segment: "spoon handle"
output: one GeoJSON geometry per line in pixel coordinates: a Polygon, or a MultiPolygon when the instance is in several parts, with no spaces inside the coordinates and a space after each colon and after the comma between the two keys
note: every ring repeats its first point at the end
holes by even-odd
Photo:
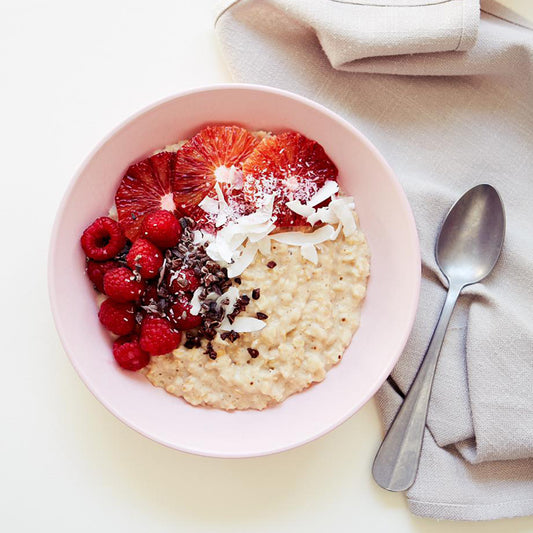
{"type": "Polygon", "coordinates": [[[414,483],[418,467],[434,375],[439,355],[450,318],[463,286],[450,285],[438,322],[420,367],[410,389],[388,431],[376,455],[372,470],[373,476],[378,485],[390,491],[405,491],[414,483]]]}

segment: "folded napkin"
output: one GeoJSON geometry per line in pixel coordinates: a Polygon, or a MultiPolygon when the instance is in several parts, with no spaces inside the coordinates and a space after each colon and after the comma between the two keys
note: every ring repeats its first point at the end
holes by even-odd
{"type": "Polygon", "coordinates": [[[391,422],[415,374],[435,326],[445,294],[432,251],[441,220],[453,202],[469,188],[484,181],[496,186],[506,206],[507,232],[503,253],[491,277],[465,291],[452,318],[435,379],[419,474],[407,497],[410,509],[417,514],[439,519],[478,520],[533,514],[533,220],[530,203],[533,198],[533,34],[527,23],[495,2],[467,0],[398,0],[389,5],[386,0],[242,0],[222,3],[215,26],[222,50],[235,80],[270,85],[298,92],[322,103],[348,119],[371,139],[394,169],[411,202],[421,240],[423,276],[418,316],[405,353],[376,398],[386,427],[391,422]]]}

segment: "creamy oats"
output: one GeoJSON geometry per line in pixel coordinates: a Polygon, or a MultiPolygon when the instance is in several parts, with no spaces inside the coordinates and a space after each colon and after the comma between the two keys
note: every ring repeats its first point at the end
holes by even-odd
{"type": "Polygon", "coordinates": [[[318,244],[318,266],[304,259],[298,247],[273,242],[270,255],[257,253],[253,262],[241,275],[242,283],[239,287],[241,294],[251,294],[253,289],[260,288],[260,299],[251,301],[244,315],[255,316],[256,311],[267,314],[266,326],[260,332],[244,333],[233,343],[218,336],[211,342],[218,357],[213,361],[205,355],[205,348],[186,349],[182,346],[167,355],[153,357],[144,371],[152,384],[195,405],[208,406],[227,410],[242,409],[263,409],[273,405],[325,378],[328,370],[341,360],[343,353],[359,325],[361,307],[365,294],[369,268],[369,250],[363,233],[358,230],[348,236],[341,235],[335,240],[318,244]],[[248,348],[257,350],[259,354],[255,359],[251,357],[248,348]],[[271,269],[265,265],[273,260],[277,265],[271,269]]]}

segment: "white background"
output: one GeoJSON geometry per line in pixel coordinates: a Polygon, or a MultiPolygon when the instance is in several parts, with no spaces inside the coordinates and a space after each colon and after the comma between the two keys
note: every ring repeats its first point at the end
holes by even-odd
{"type": "MultiPolygon", "coordinates": [[[[91,395],[72,369],[55,333],[49,309],[46,282],[46,264],[49,235],[57,206],[76,168],[103,136],[132,113],[159,99],[193,86],[230,81],[213,33],[212,1],[206,0],[139,1],[117,2],[98,0],[87,2],[48,1],[0,3],[0,128],[2,152],[0,201],[2,306],[1,333],[3,373],[0,397],[0,530],[7,531],[251,532],[443,532],[447,531],[532,533],[533,517],[479,524],[439,522],[413,517],[407,510],[403,496],[379,490],[370,477],[370,465],[382,434],[373,401],[334,432],[306,446],[279,455],[249,460],[218,460],[187,455],[162,447],[135,433],[109,414],[91,395]]],[[[505,2],[533,19],[533,2],[509,0],[505,2]]]]}

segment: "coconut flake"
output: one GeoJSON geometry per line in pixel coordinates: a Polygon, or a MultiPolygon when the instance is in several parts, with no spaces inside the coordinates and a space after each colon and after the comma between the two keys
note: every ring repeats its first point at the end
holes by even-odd
{"type": "Polygon", "coordinates": [[[330,238],[332,241],[336,239],[340,233],[340,230],[341,232],[343,225],[339,223],[333,234],[330,238]]]}
{"type": "Polygon", "coordinates": [[[228,244],[231,249],[232,249],[234,255],[237,249],[243,244],[246,239],[246,234],[241,233],[237,233],[229,240],[228,244]]]}
{"type": "Polygon", "coordinates": [[[219,183],[217,182],[214,187],[217,195],[219,209],[215,223],[216,227],[221,227],[226,223],[230,209],[225,199],[221,188],[219,183]]]}
{"type": "Polygon", "coordinates": [[[214,237],[210,234],[201,230],[193,230],[193,243],[196,244],[202,245],[209,242],[212,242],[213,238],[214,237]]]}
{"type": "MultiPolygon", "coordinates": [[[[233,274],[229,277],[239,275],[253,260],[255,253],[250,245],[262,240],[274,230],[276,217],[272,215],[274,195],[267,195],[263,204],[255,212],[230,222],[219,230],[206,249],[207,254],[212,259],[232,266],[230,270],[233,274]],[[248,239],[247,252],[242,246],[248,239]]],[[[219,207],[225,202],[220,186],[216,183],[215,188],[219,201],[219,207]]],[[[217,225],[222,221],[219,214],[226,209],[222,206],[217,218],[217,225]]]]}
{"type": "Polygon", "coordinates": [[[220,227],[224,225],[226,223],[227,219],[227,214],[224,209],[220,209],[217,215],[216,222],[215,220],[215,225],[216,227],[220,227]]]}
{"type": "Polygon", "coordinates": [[[262,205],[253,213],[241,217],[236,221],[241,227],[248,228],[253,225],[262,224],[271,221],[273,212],[273,207],[275,196],[275,194],[270,194],[264,196],[262,205]]]}
{"type": "Polygon", "coordinates": [[[235,223],[231,222],[228,225],[222,228],[217,232],[215,240],[216,242],[220,242],[224,241],[227,246],[234,250],[245,240],[242,237],[242,233],[239,228],[235,223]]]}
{"type": "Polygon", "coordinates": [[[229,263],[233,260],[234,250],[230,245],[230,244],[227,240],[220,236],[220,231],[216,237],[214,242],[211,246],[216,247],[218,253],[223,261],[229,263]]]}
{"type": "Polygon", "coordinates": [[[294,200],[286,203],[286,205],[290,210],[299,215],[305,217],[309,217],[314,213],[314,209],[310,205],[306,205],[302,204],[299,200],[294,200]]]}
{"type": "Polygon", "coordinates": [[[339,223],[339,218],[329,206],[321,208],[319,208],[316,211],[320,221],[326,223],[334,224],[339,223]]]}
{"type": "Polygon", "coordinates": [[[235,232],[243,234],[248,237],[257,234],[262,234],[270,227],[274,228],[272,224],[276,217],[272,217],[263,222],[254,224],[243,224],[240,222],[236,222],[235,232]]]}
{"type": "Polygon", "coordinates": [[[301,246],[300,250],[302,257],[306,259],[316,265],[318,262],[318,256],[317,251],[314,245],[312,244],[306,244],[302,246],[301,246]]]}
{"type": "Polygon", "coordinates": [[[352,210],[350,208],[351,205],[353,205],[353,198],[338,198],[331,201],[330,205],[332,210],[339,219],[343,227],[343,231],[345,236],[353,234],[356,230],[356,226],[352,210]]]}
{"type": "Polygon", "coordinates": [[[198,287],[194,292],[190,302],[191,306],[190,313],[193,315],[197,316],[199,313],[201,309],[200,295],[202,292],[202,287],[198,287]]]}
{"type": "Polygon", "coordinates": [[[305,205],[313,207],[321,203],[334,195],[339,189],[338,182],[331,180],[329,180],[314,194],[305,205]]]}
{"type": "Polygon", "coordinates": [[[239,333],[254,332],[262,329],[267,325],[264,321],[251,317],[242,317],[238,316],[231,324],[226,317],[221,323],[219,329],[223,331],[230,331],[232,330],[239,333]]]}
{"type": "Polygon", "coordinates": [[[218,299],[219,295],[219,294],[213,291],[211,292],[209,292],[205,297],[204,301],[206,302],[215,301],[218,299]]]}
{"type": "Polygon", "coordinates": [[[270,234],[275,228],[275,224],[273,223],[269,223],[261,233],[254,233],[249,235],[248,238],[249,242],[254,243],[258,242],[262,240],[270,234]]]}
{"type": "Polygon", "coordinates": [[[228,303],[224,306],[225,314],[227,315],[232,313],[235,307],[235,305],[239,297],[239,291],[237,287],[231,285],[227,291],[219,296],[216,301],[217,307],[218,308],[222,307],[222,302],[227,299],[228,303]]]}
{"type": "Polygon", "coordinates": [[[227,274],[230,279],[239,275],[250,265],[254,258],[257,250],[258,246],[255,244],[248,243],[244,248],[240,256],[236,258],[234,262],[227,267],[228,272],[227,274]]]}
{"type": "Polygon", "coordinates": [[[261,254],[265,256],[269,255],[271,251],[271,237],[267,236],[257,242],[258,249],[261,254]]]}
{"type": "MultiPolygon", "coordinates": [[[[166,256],[163,261],[163,263],[160,269],[160,271],[157,283],[157,288],[158,286],[158,289],[161,284],[165,275],[167,259],[166,256]]],[[[169,282],[172,283],[173,279],[169,282]]]]}
{"type": "Polygon", "coordinates": [[[318,244],[330,239],[335,230],[331,225],[326,225],[310,233],[295,231],[285,232],[272,235],[271,238],[279,242],[296,246],[302,246],[307,244],[311,244],[313,245],[318,244]]]}
{"type": "Polygon", "coordinates": [[[220,262],[224,261],[220,252],[219,249],[218,245],[213,241],[205,248],[206,254],[214,261],[220,262]]]}
{"type": "Polygon", "coordinates": [[[203,200],[198,204],[199,207],[207,213],[212,214],[217,214],[219,211],[219,202],[213,198],[209,197],[210,196],[205,196],[203,200]]]}

